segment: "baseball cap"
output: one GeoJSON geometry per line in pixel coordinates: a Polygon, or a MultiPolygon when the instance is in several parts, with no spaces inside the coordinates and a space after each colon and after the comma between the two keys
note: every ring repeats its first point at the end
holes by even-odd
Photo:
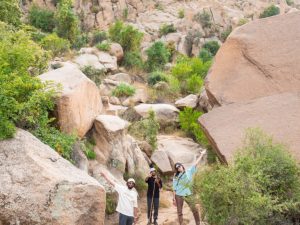
{"type": "Polygon", "coordinates": [[[130,178],[126,181],[129,182],[133,182],[135,185],[135,180],[132,178],[130,178]]]}
{"type": "Polygon", "coordinates": [[[156,169],[154,168],[150,168],[150,173],[154,171],[156,171],[156,169]]]}
{"type": "Polygon", "coordinates": [[[180,163],[175,163],[175,167],[176,169],[180,167],[181,166],[183,165],[180,163]]]}

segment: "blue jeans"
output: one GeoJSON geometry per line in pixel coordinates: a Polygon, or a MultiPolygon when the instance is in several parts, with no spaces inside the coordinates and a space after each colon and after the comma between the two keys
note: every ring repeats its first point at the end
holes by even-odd
{"type": "Polygon", "coordinates": [[[132,225],[134,221],[134,217],[127,216],[123,214],[119,213],[119,225],[132,225]]]}
{"type": "Polygon", "coordinates": [[[152,218],[150,218],[150,214],[151,214],[155,222],[157,221],[158,216],[159,202],[159,198],[153,198],[153,202],[152,203],[152,198],[148,196],[147,197],[147,213],[148,221],[149,219],[152,223],[152,218]],[[154,209],[154,215],[151,211],[151,206],[153,211],[154,209]]]}

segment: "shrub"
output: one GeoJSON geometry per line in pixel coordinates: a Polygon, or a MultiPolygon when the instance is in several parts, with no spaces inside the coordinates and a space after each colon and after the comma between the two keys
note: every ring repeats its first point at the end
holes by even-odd
{"type": "Polygon", "coordinates": [[[215,56],[220,47],[219,43],[216,41],[209,41],[205,43],[202,47],[202,48],[206,49],[210,52],[212,56],[215,56]]]}
{"type": "Polygon", "coordinates": [[[300,193],[299,166],[289,154],[285,147],[279,144],[274,143],[272,139],[259,130],[255,129],[248,131],[245,141],[245,145],[235,157],[234,163],[229,165],[228,167],[219,165],[214,168],[208,169],[198,176],[195,183],[195,190],[200,198],[205,216],[209,224],[268,224],[272,225],[283,224],[298,224],[300,216],[299,201],[300,203],[300,193]]]}
{"type": "Polygon", "coordinates": [[[136,51],[132,52],[125,52],[124,57],[122,64],[128,69],[134,69],[132,68],[141,69],[143,68],[143,62],[141,57],[140,52],[136,51]]]}
{"type": "Polygon", "coordinates": [[[107,40],[107,33],[104,31],[94,31],[92,34],[92,45],[95,45],[102,42],[102,41],[107,40]]]}
{"type": "Polygon", "coordinates": [[[241,26],[249,22],[248,19],[244,18],[241,18],[238,23],[238,26],[241,26]]]}
{"type": "Polygon", "coordinates": [[[33,26],[40,29],[45,32],[52,32],[55,27],[55,25],[54,12],[47,9],[42,9],[35,5],[34,5],[30,8],[28,16],[29,22],[32,26],[33,26]]]}
{"type": "Polygon", "coordinates": [[[95,67],[89,66],[84,66],[81,70],[87,77],[96,83],[96,85],[97,85],[101,84],[101,80],[104,75],[105,75],[104,70],[98,69],[93,68],[95,67]]]}
{"type": "Polygon", "coordinates": [[[274,5],[272,5],[268,7],[260,14],[260,16],[258,17],[263,18],[274,16],[279,14],[280,13],[280,9],[274,5]]]}
{"type": "Polygon", "coordinates": [[[110,43],[106,41],[104,41],[96,45],[97,48],[102,51],[109,51],[110,47],[110,43]]]}
{"type": "Polygon", "coordinates": [[[60,0],[58,4],[57,10],[55,14],[56,24],[56,30],[57,34],[61,37],[69,40],[71,44],[78,42],[78,36],[80,32],[79,27],[79,22],[78,18],[72,8],[72,0],[60,0]]]}
{"type": "Polygon", "coordinates": [[[124,23],[120,21],[118,21],[111,26],[110,25],[109,31],[109,35],[111,40],[120,44],[125,52],[134,51],[138,51],[140,47],[143,36],[143,33],[140,32],[132,26],[130,25],[124,25],[124,23]]]}
{"type": "Polygon", "coordinates": [[[166,48],[170,54],[169,59],[169,61],[173,61],[172,60],[176,52],[175,42],[171,41],[172,42],[168,42],[166,45],[166,48]]]}
{"type": "Polygon", "coordinates": [[[208,12],[204,10],[201,14],[201,12],[198,13],[194,16],[194,20],[201,24],[203,28],[211,28],[212,24],[210,12],[209,14],[208,12]]]}
{"type": "Polygon", "coordinates": [[[70,46],[70,42],[68,40],[61,38],[58,37],[57,34],[53,33],[53,34],[48,35],[42,39],[40,43],[43,48],[47,50],[49,50],[56,56],[65,52],[69,50],[70,46]]]}
{"type": "Polygon", "coordinates": [[[126,97],[133,96],[135,93],[135,88],[133,86],[123,83],[122,83],[116,87],[112,92],[112,95],[118,97],[126,97]]]}
{"type": "Polygon", "coordinates": [[[72,47],[78,50],[83,47],[87,45],[89,40],[88,35],[89,34],[83,33],[82,34],[78,34],[75,39],[75,41],[72,45],[72,47]]]}
{"type": "Polygon", "coordinates": [[[195,93],[199,92],[200,88],[201,89],[203,85],[203,79],[199,76],[196,74],[194,74],[190,76],[186,81],[186,87],[189,93],[195,93]]]}
{"type": "Polygon", "coordinates": [[[185,109],[179,113],[179,120],[181,129],[186,132],[186,133],[196,141],[203,146],[207,147],[208,145],[208,141],[205,135],[198,122],[198,118],[204,113],[191,109],[193,108],[187,107],[185,109]]]}
{"type": "Polygon", "coordinates": [[[168,33],[172,33],[176,32],[176,30],[173,24],[164,24],[160,27],[159,32],[160,36],[167,35],[168,33]]]}
{"type": "Polygon", "coordinates": [[[164,73],[159,71],[154,71],[156,72],[151,72],[153,73],[149,74],[148,79],[148,84],[152,86],[161,81],[163,81],[167,82],[167,78],[165,74],[164,73]]]}
{"type": "Polygon", "coordinates": [[[230,34],[232,31],[232,27],[230,26],[228,27],[221,33],[220,37],[221,41],[223,41],[224,42],[230,34]]]}
{"type": "Polygon", "coordinates": [[[123,11],[123,15],[122,15],[124,20],[127,20],[128,16],[128,8],[125,8],[123,11]]]}
{"type": "Polygon", "coordinates": [[[213,58],[213,54],[212,56],[211,52],[204,48],[202,48],[199,53],[199,56],[198,56],[204,63],[212,60],[213,58]]]}
{"type": "Polygon", "coordinates": [[[110,192],[106,193],[106,203],[105,212],[107,215],[111,215],[111,214],[115,213],[117,205],[118,200],[118,196],[117,193],[108,193],[110,192]]]}
{"type": "Polygon", "coordinates": [[[292,0],[286,0],[287,5],[292,6],[294,5],[294,1],[292,0]]]}
{"type": "Polygon", "coordinates": [[[85,140],[81,141],[80,146],[86,156],[89,160],[93,160],[96,159],[96,154],[93,149],[94,149],[95,143],[92,142],[87,140],[86,138],[85,140]]]}
{"type": "Polygon", "coordinates": [[[159,42],[155,42],[151,47],[146,50],[146,53],[148,57],[146,63],[146,69],[149,71],[151,71],[163,69],[164,65],[168,62],[170,57],[170,53],[166,47],[163,42],[157,41],[159,42]]]}
{"type": "Polygon", "coordinates": [[[184,19],[185,14],[183,9],[182,9],[178,11],[178,17],[182,19],[183,17],[184,19]]]}
{"type": "Polygon", "coordinates": [[[21,23],[20,19],[22,14],[21,15],[21,10],[19,4],[19,0],[1,0],[0,3],[0,21],[16,26],[20,25],[21,23]]]}

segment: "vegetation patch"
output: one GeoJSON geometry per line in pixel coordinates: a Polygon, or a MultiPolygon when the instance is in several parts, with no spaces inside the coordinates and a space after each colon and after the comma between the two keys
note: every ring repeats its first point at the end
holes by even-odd
{"type": "Polygon", "coordinates": [[[164,24],[160,27],[159,32],[160,36],[163,36],[169,34],[167,33],[172,33],[176,32],[176,29],[173,24],[164,24]]]}
{"type": "Polygon", "coordinates": [[[54,12],[50,10],[41,8],[35,5],[33,5],[30,9],[29,11],[28,18],[30,24],[35,27],[45,32],[51,32],[53,31],[55,27],[55,23],[54,12]]]}
{"type": "Polygon", "coordinates": [[[101,81],[105,74],[104,70],[100,69],[95,69],[94,67],[90,66],[84,66],[81,70],[87,77],[96,83],[96,85],[100,85],[101,83],[101,81]]]}
{"type": "Polygon", "coordinates": [[[69,51],[70,47],[70,43],[68,40],[58,37],[57,34],[53,33],[54,34],[50,34],[41,39],[40,43],[43,48],[52,52],[54,56],[56,56],[68,51],[69,51]]]}
{"type": "Polygon", "coordinates": [[[164,65],[168,62],[169,62],[170,56],[171,55],[167,48],[166,47],[161,41],[156,41],[151,47],[146,50],[147,56],[148,56],[147,59],[145,66],[147,70],[148,71],[152,71],[159,70],[163,69],[164,65]]]}
{"type": "Polygon", "coordinates": [[[132,96],[134,95],[136,90],[133,86],[123,83],[122,83],[116,87],[112,92],[112,95],[118,97],[127,97],[132,96]]]}
{"type": "Polygon", "coordinates": [[[274,16],[279,14],[280,13],[280,9],[274,5],[271,5],[262,12],[259,17],[262,18],[264,18],[274,16]]]}

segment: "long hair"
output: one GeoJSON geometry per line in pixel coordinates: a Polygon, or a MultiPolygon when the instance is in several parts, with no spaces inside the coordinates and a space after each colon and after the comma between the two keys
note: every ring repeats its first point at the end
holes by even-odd
{"type": "MultiPolygon", "coordinates": [[[[175,165],[175,171],[176,171],[174,176],[177,178],[179,176],[180,172],[178,170],[175,165]]],[[[185,172],[185,167],[182,164],[180,164],[183,167],[183,172],[185,172]]],[[[176,165],[176,164],[175,164],[176,165]]]]}

